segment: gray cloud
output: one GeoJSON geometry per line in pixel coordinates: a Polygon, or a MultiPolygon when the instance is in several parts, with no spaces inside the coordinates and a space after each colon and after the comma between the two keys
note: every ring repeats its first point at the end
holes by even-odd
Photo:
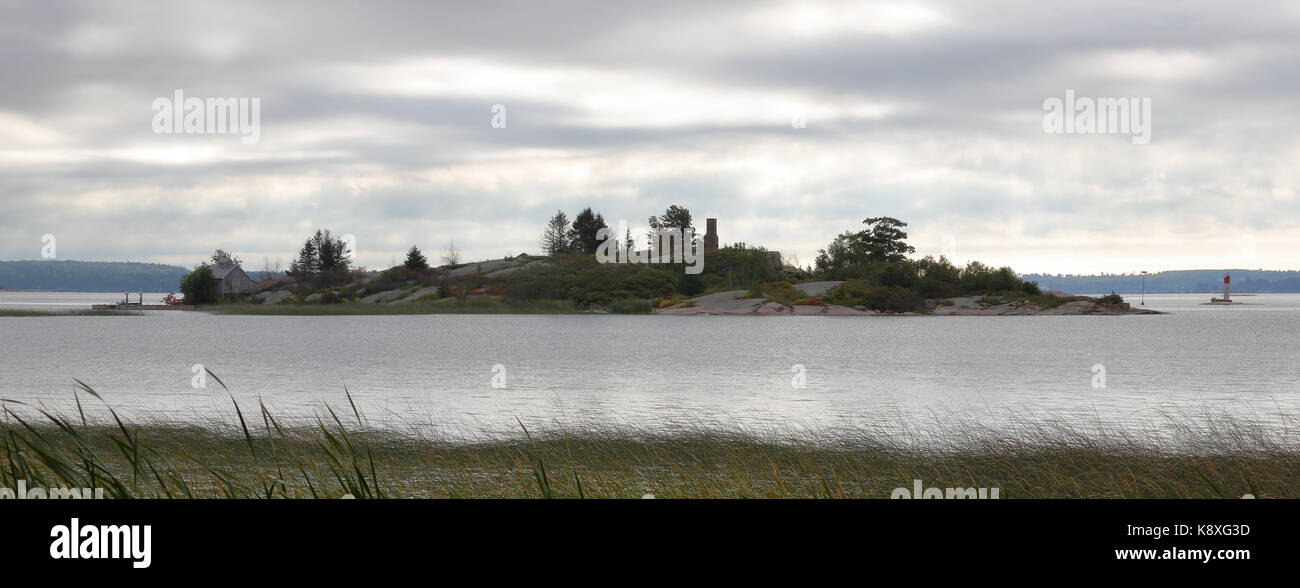
{"type": "Polygon", "coordinates": [[[1255,2],[1247,9],[1217,2],[1048,4],[1025,1],[885,3],[616,2],[583,3],[483,2],[157,4],[129,2],[30,2],[0,6],[0,10],[0,260],[37,258],[43,233],[56,234],[61,258],[196,263],[215,247],[288,261],[304,236],[319,226],[357,236],[362,264],[382,267],[412,244],[436,251],[454,238],[470,258],[536,250],[537,235],[553,210],[593,206],[609,219],[640,223],[673,202],[722,220],[723,240],[761,244],[811,262],[818,248],[865,217],[887,214],[908,220],[920,252],[936,252],[943,235],[956,237],[959,261],[977,258],[1029,272],[1125,271],[1195,266],[1297,267],[1300,241],[1295,234],[1298,78],[1290,74],[1300,57],[1300,10],[1287,2],[1255,2]],[[261,142],[246,146],[233,136],[155,135],[150,102],[179,88],[192,97],[260,97],[262,106],[261,142]],[[1133,146],[1125,136],[1044,134],[1041,105],[1069,88],[1080,95],[1151,98],[1152,142],[1133,146]],[[490,107],[506,104],[509,127],[492,129],[490,107]],[[1256,257],[1240,259],[1243,234],[1258,241],[1256,257]],[[808,128],[790,128],[793,116],[805,116],[808,128]]]}

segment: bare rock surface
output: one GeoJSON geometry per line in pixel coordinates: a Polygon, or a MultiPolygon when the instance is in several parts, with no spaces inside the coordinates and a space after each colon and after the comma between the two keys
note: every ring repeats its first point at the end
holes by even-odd
{"type": "Polygon", "coordinates": [[[369,295],[360,299],[360,302],[380,304],[394,300],[401,297],[406,291],[398,288],[369,295]]]}
{"type": "Polygon", "coordinates": [[[272,291],[262,292],[253,296],[252,298],[264,304],[277,304],[293,298],[293,294],[287,290],[272,291]]]}

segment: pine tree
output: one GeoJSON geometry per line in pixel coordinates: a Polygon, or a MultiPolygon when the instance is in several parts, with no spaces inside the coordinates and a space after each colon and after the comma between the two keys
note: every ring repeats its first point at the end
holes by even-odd
{"type": "MultiPolygon", "coordinates": [[[[675,204],[669,206],[663,215],[656,219],[652,217],[651,228],[671,230],[680,230],[683,238],[687,238],[687,231],[693,229],[691,212],[684,207],[675,204]]],[[[674,247],[669,246],[667,251],[660,251],[661,255],[669,259],[675,254],[674,247]]],[[[691,236],[692,243],[695,237],[691,236]]]]}
{"type": "Polygon", "coordinates": [[[604,220],[602,215],[594,213],[591,208],[587,207],[580,212],[574,219],[571,227],[568,232],[569,249],[575,253],[594,254],[600,243],[596,236],[599,229],[608,227],[604,220]]]}
{"type": "Polygon", "coordinates": [[[333,237],[328,229],[318,230],[310,239],[316,249],[318,262],[318,273],[325,274],[333,274],[345,272],[349,269],[351,264],[350,254],[345,243],[341,238],[333,237]]]}
{"type": "Polygon", "coordinates": [[[417,246],[413,245],[407,254],[404,264],[406,268],[414,270],[420,270],[429,268],[427,259],[417,246]]]}
{"type": "Polygon", "coordinates": [[[554,255],[569,252],[569,221],[563,211],[558,211],[548,223],[541,237],[540,246],[547,255],[554,255]]]}
{"type": "Polygon", "coordinates": [[[292,262],[288,273],[292,275],[300,281],[304,281],[312,279],[318,274],[319,267],[316,247],[312,239],[308,239],[300,250],[297,259],[292,262]]]}
{"type": "Polygon", "coordinates": [[[692,227],[692,216],[687,208],[674,204],[669,206],[666,210],[664,214],[659,217],[659,226],[665,228],[685,230],[692,227]]]}

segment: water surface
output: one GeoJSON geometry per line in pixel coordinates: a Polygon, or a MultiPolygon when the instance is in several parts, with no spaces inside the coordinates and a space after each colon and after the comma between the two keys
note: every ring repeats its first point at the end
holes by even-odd
{"type": "MultiPolygon", "coordinates": [[[[230,400],[214,380],[204,388],[191,387],[196,363],[219,375],[242,405],[253,407],[260,397],[276,415],[315,416],[325,402],[346,410],[345,385],[373,426],[417,426],[453,436],[517,427],[515,418],[534,424],[618,423],[658,430],[680,425],[769,428],[916,430],[938,432],[958,420],[999,428],[1058,419],[1148,432],[1167,427],[1170,415],[1229,414],[1281,427],[1300,410],[1297,383],[1300,379],[1300,294],[1241,296],[1246,306],[1203,306],[1209,295],[1146,295],[1146,307],[1170,312],[1159,316],[881,317],[521,315],[304,316],[218,316],[197,312],[152,312],[144,316],[0,318],[0,397],[73,412],[72,378],[84,380],[127,416],[197,422],[230,416],[230,400]],[[1097,388],[1095,365],[1105,369],[1105,388],[1097,388]],[[504,369],[505,388],[493,388],[493,376],[504,369]],[[807,387],[792,386],[801,365],[807,387]]],[[[78,295],[21,293],[21,301],[64,305],[78,295]]]]}

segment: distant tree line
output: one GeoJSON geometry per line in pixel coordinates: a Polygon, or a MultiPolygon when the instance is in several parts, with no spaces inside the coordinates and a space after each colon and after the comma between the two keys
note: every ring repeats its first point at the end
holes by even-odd
{"type": "Polygon", "coordinates": [[[163,264],[130,262],[95,262],[60,260],[32,260],[28,261],[0,261],[0,289],[84,292],[171,292],[187,271],[184,267],[163,264]]]}
{"type": "MultiPolygon", "coordinates": [[[[1150,293],[1221,293],[1224,273],[1231,274],[1231,284],[1233,293],[1286,292],[1300,292],[1300,271],[1229,269],[1205,270],[1179,270],[1156,272],[1145,275],[1145,292],[1150,293]]],[[[1111,292],[1126,294],[1137,294],[1143,290],[1143,277],[1139,272],[1120,274],[1067,275],[1037,274],[1025,274],[1023,278],[1038,281],[1043,288],[1078,294],[1095,294],[1111,292]]]]}

